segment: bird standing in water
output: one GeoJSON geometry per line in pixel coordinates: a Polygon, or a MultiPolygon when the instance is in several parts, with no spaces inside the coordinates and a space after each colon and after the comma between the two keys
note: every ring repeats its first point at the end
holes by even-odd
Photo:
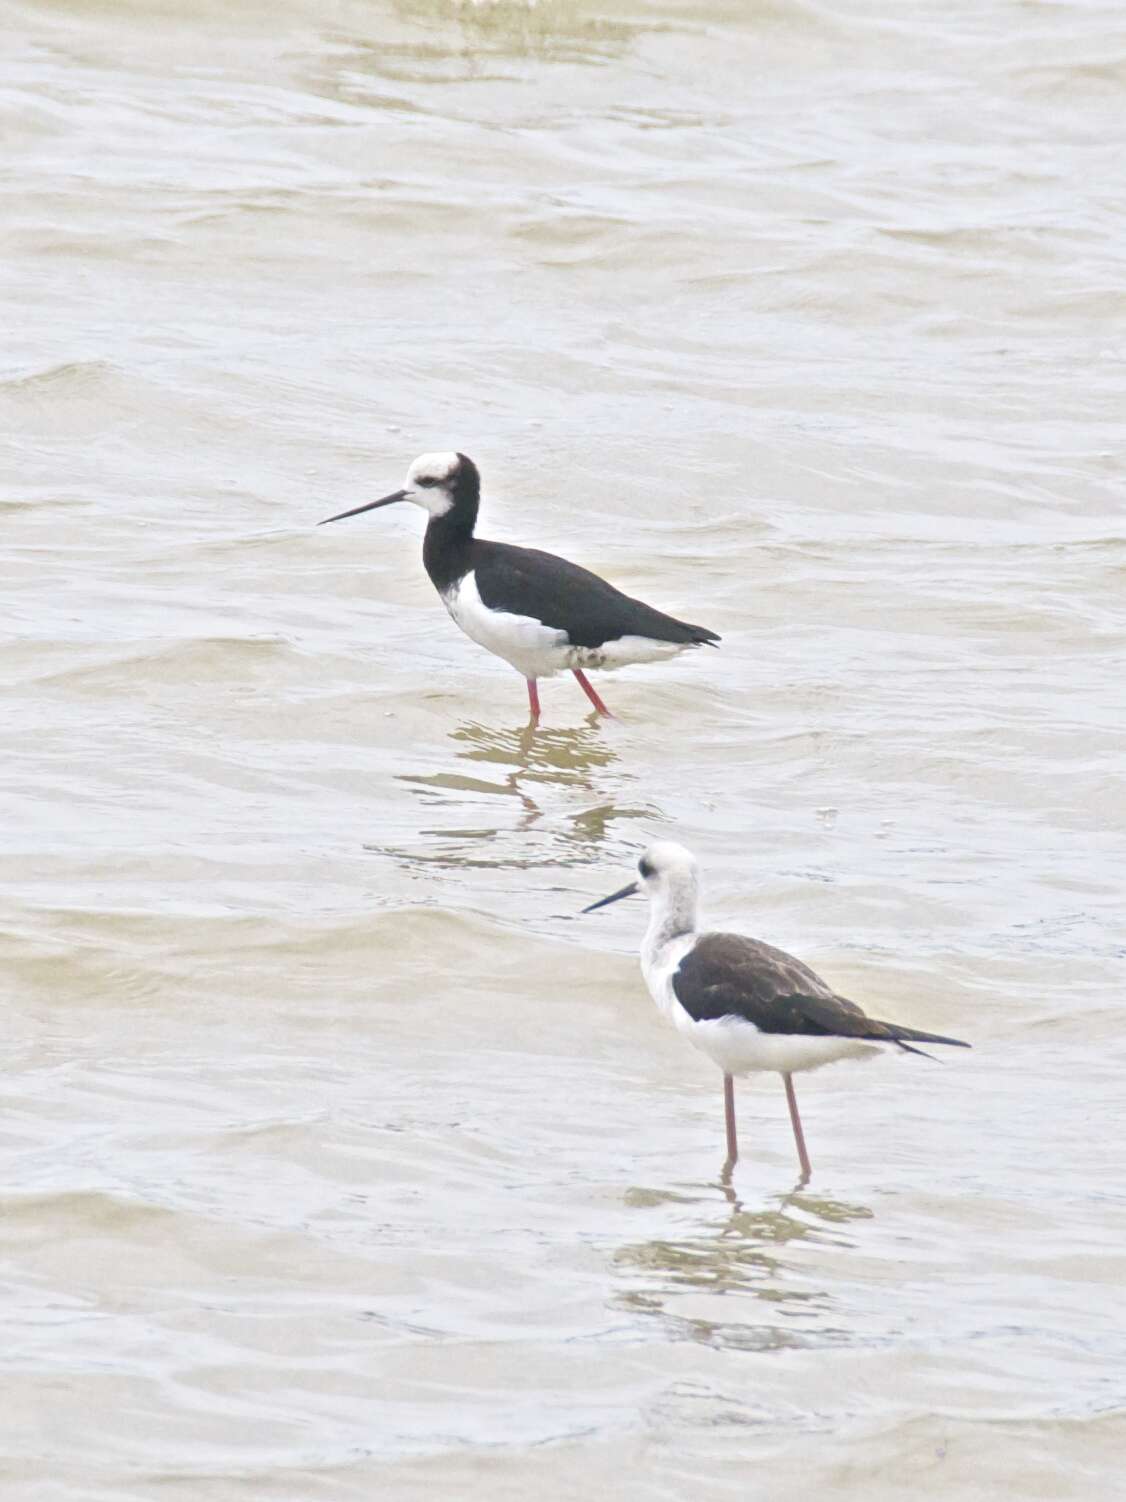
{"type": "Polygon", "coordinates": [[[847,1058],[869,1057],[889,1046],[908,1053],[922,1053],[913,1043],[970,1047],[962,1041],[870,1018],[853,1002],[841,996],[800,960],[763,942],[732,933],[699,933],[697,927],[698,883],[696,858],[681,845],[665,841],[649,848],[638,864],[638,880],[583,909],[584,914],[643,890],[650,898],[650,919],[641,952],[642,972],[661,1014],[723,1070],[728,1173],[738,1159],[733,1076],[756,1072],[779,1072],[783,1077],[803,1183],[812,1172],[793,1087],[793,1074],[847,1058]]]}
{"type": "Polygon", "coordinates": [[[421,507],[429,513],[423,548],[424,567],[453,620],[470,638],[514,666],[526,679],[532,725],[541,718],[537,680],[569,669],[598,713],[611,714],[585,675],[586,671],[665,659],[692,647],[717,644],[719,636],[705,628],[684,623],[620,592],[598,576],[553,554],[475,537],[480,498],[480,476],[474,463],[462,453],[426,453],[413,462],[401,490],[326,519],[322,525],[405,500],[421,507]]]}

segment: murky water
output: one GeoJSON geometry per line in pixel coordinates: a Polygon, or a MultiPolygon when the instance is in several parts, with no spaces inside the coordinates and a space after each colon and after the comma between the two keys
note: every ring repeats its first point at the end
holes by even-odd
{"type": "Polygon", "coordinates": [[[1122,1163],[1126,337],[1126,29],[1118,3],[677,0],[141,6],[4,4],[2,86],[3,475],[3,1133],[0,1489],[6,1502],[463,1497],[1075,1497],[1112,1494],[1126,1436],[1122,1163]],[[711,917],[794,949],[874,1012],[972,1039],[971,1056],[843,1066],[800,1083],[815,1178],[798,1192],[782,1089],[771,1079],[739,1087],[745,1161],[725,1188],[719,1075],[659,1021],[638,976],[639,904],[577,920],[654,835],[680,837],[701,854],[711,917]],[[725,636],[723,650],[598,680],[620,719],[599,725],[570,681],[544,684],[545,728],[527,739],[522,682],[453,629],[421,571],[418,516],[390,511],[317,532],[318,518],[393,488],[416,452],[458,446],[485,475],[484,533],[556,549],[725,636]]]}

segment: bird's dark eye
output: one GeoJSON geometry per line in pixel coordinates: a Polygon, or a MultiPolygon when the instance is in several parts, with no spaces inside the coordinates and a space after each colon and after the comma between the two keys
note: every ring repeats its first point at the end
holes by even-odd
{"type": "Polygon", "coordinates": [[[431,487],[435,486],[440,482],[434,477],[423,477],[421,476],[416,478],[416,484],[422,487],[431,487]]]}
{"type": "Polygon", "coordinates": [[[638,868],[639,874],[644,879],[648,879],[654,875],[654,869],[648,860],[643,858],[639,863],[638,868]]]}

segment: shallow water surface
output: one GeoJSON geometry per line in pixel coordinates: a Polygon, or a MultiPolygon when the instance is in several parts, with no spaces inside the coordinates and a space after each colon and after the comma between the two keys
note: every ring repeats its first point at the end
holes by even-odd
{"type": "Polygon", "coordinates": [[[1085,1498],[1114,1491],[1126,1429],[1122,1164],[1124,402],[1123,15],[1114,3],[581,0],[164,6],[4,4],[1,369],[6,712],[0,722],[4,1137],[1,1491],[6,1502],[215,1502],[484,1496],[1085,1498]],[[725,1184],[720,1078],[659,1020],[637,973],[640,902],[578,919],[656,837],[681,838],[700,853],[710,917],[795,950],[875,1014],[972,1040],[971,1055],[844,1065],[798,1083],[815,1177],[799,1188],[780,1083],[739,1085],[743,1162],[725,1184]],[[422,573],[418,513],[398,508],[317,532],[318,519],[393,489],[418,451],[466,450],[485,474],[484,533],[562,551],[657,605],[722,632],[722,649],[597,680],[618,718],[599,724],[571,680],[543,683],[544,726],[528,736],[521,680],[454,630],[422,573]]]}

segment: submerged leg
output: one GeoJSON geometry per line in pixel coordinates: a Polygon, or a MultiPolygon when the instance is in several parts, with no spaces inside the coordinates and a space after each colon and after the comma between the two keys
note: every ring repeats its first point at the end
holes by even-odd
{"type": "Polygon", "coordinates": [[[540,704],[536,679],[529,678],[526,680],[528,692],[530,712],[530,724],[538,724],[540,717],[540,704]]]}
{"type": "Polygon", "coordinates": [[[725,1170],[729,1171],[734,1165],[738,1158],[733,1077],[725,1072],[724,1077],[724,1098],[727,1151],[728,1155],[725,1170]]]}
{"type": "Polygon", "coordinates": [[[808,1180],[811,1174],[811,1166],[806,1147],[791,1074],[784,1072],[783,1077],[793,1130],[800,1163],[803,1182],[808,1180]]]}
{"type": "Polygon", "coordinates": [[[612,718],[614,717],[588,680],[582,670],[574,668],[573,673],[583,691],[599,713],[612,718]]]}

